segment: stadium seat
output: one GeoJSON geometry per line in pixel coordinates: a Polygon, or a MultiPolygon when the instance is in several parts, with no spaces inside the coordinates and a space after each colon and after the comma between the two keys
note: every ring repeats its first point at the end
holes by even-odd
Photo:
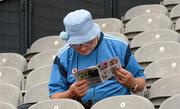
{"type": "Polygon", "coordinates": [[[25,89],[26,90],[32,87],[32,86],[41,82],[44,82],[49,81],[51,69],[52,66],[50,65],[48,66],[44,66],[37,68],[29,73],[27,76],[26,80],[25,89]]]}
{"type": "Polygon", "coordinates": [[[159,109],[179,109],[180,98],[180,94],[176,94],[178,95],[175,95],[167,99],[161,104],[159,109]]]}
{"type": "Polygon", "coordinates": [[[121,38],[125,40],[125,41],[129,43],[129,40],[128,39],[124,34],[116,32],[106,32],[108,33],[104,33],[109,35],[112,36],[110,35],[115,36],[116,36],[121,38]]]}
{"type": "Polygon", "coordinates": [[[180,43],[175,42],[171,41],[165,41],[161,42],[156,42],[145,45],[140,48],[136,51],[134,53],[135,58],[136,58],[140,65],[141,65],[145,68],[151,63],[159,59],[165,58],[168,57],[175,57],[180,56],[180,43]]]}
{"type": "Polygon", "coordinates": [[[150,89],[149,90],[149,98],[155,106],[155,107],[159,107],[161,103],[165,101],[168,98],[174,95],[179,94],[180,94],[180,88],[178,83],[179,83],[180,78],[180,74],[175,74],[173,75],[164,77],[158,80],[154,83],[152,85],[150,89]]]}
{"type": "Polygon", "coordinates": [[[100,19],[94,19],[94,22],[98,24],[100,27],[102,32],[118,32],[123,33],[124,28],[123,24],[120,19],[114,18],[100,18],[102,19],[98,18],[100,19]]]}
{"type": "Polygon", "coordinates": [[[15,106],[9,103],[5,102],[0,102],[0,109],[17,109],[15,106]]]}
{"type": "Polygon", "coordinates": [[[140,15],[147,14],[152,14],[152,13],[168,15],[168,11],[166,7],[162,5],[158,4],[144,4],[146,5],[141,5],[135,6],[127,11],[125,14],[123,22],[127,22],[133,18],[140,15]]]}
{"type": "Polygon", "coordinates": [[[17,69],[12,67],[0,66],[0,83],[7,83],[12,84],[16,86],[20,89],[22,88],[22,83],[24,80],[24,78],[22,72],[21,72],[17,69]]]}
{"type": "Polygon", "coordinates": [[[172,22],[170,18],[165,15],[161,14],[145,14],[147,15],[142,15],[135,17],[128,22],[125,27],[125,34],[130,40],[133,39],[134,36],[144,31],[158,29],[171,29],[172,27],[172,22]]]}
{"type": "Polygon", "coordinates": [[[154,109],[154,107],[152,103],[147,99],[144,97],[136,95],[124,95],[122,96],[115,96],[103,99],[93,105],[91,109],[154,109]]]}
{"type": "Polygon", "coordinates": [[[20,103],[21,96],[21,92],[20,89],[15,86],[11,84],[4,83],[0,83],[0,102],[7,102],[15,106],[18,106],[20,103]]]}
{"type": "Polygon", "coordinates": [[[175,6],[179,4],[180,4],[180,0],[163,0],[163,5],[165,5],[168,9],[169,10],[170,10],[175,6]]]}
{"type": "Polygon", "coordinates": [[[31,46],[29,50],[29,54],[28,52],[26,55],[23,56],[26,57],[27,60],[31,60],[29,59],[31,58],[36,54],[43,51],[53,50],[55,50],[53,49],[58,50],[65,45],[65,42],[58,37],[60,36],[45,36],[47,37],[43,37],[35,41],[31,46]]]}
{"type": "Polygon", "coordinates": [[[168,29],[158,29],[156,30],[151,30],[143,32],[137,35],[133,38],[131,42],[130,47],[133,53],[134,52],[136,51],[136,50],[144,45],[154,42],[167,41],[171,41],[180,42],[180,36],[176,31],[168,29]]]}
{"type": "Polygon", "coordinates": [[[49,99],[48,92],[48,82],[43,82],[39,83],[35,85],[34,85],[26,91],[24,98],[24,102],[22,103],[30,103],[39,102],[40,101],[49,99]]]}
{"type": "Polygon", "coordinates": [[[180,8],[180,4],[178,5],[177,5],[174,7],[172,9],[170,13],[170,17],[174,23],[176,22],[179,17],[180,19],[180,10],[179,12],[180,8]]]}
{"type": "Polygon", "coordinates": [[[31,71],[36,68],[46,65],[52,65],[52,64],[54,61],[54,59],[58,51],[59,50],[53,50],[49,51],[46,51],[39,53],[31,58],[28,64],[27,70],[24,72],[23,71],[24,75],[26,75],[31,71]]]}
{"type": "Polygon", "coordinates": [[[175,74],[180,74],[180,57],[168,57],[170,58],[165,58],[155,61],[146,67],[145,72],[144,70],[146,77],[146,87],[149,88],[150,88],[153,83],[159,79],[165,76],[167,76],[175,74]]]}
{"type": "Polygon", "coordinates": [[[20,72],[23,72],[25,69],[27,65],[26,59],[21,55],[16,53],[0,53],[0,66],[10,66],[16,68],[20,70],[20,72]]]}
{"type": "Polygon", "coordinates": [[[70,99],[52,99],[48,100],[41,101],[38,103],[33,105],[29,108],[27,109],[85,109],[82,104],[77,101],[70,99]]]}

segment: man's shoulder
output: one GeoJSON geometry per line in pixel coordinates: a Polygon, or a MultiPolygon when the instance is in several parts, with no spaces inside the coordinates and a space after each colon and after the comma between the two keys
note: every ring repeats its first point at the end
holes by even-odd
{"type": "Polygon", "coordinates": [[[108,42],[118,43],[128,45],[128,42],[125,40],[123,38],[112,35],[108,34],[107,36],[107,33],[104,37],[104,41],[105,40],[108,42]]]}
{"type": "Polygon", "coordinates": [[[70,46],[66,44],[66,45],[61,48],[57,54],[58,57],[60,57],[64,54],[68,53],[68,52],[70,48],[70,46]]]}

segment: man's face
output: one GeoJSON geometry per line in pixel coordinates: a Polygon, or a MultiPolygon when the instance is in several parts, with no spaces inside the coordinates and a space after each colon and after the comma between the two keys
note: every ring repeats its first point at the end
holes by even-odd
{"type": "Polygon", "coordinates": [[[96,46],[98,42],[98,37],[97,37],[92,40],[82,44],[71,44],[70,46],[76,50],[79,54],[83,55],[87,55],[91,53],[96,46]]]}

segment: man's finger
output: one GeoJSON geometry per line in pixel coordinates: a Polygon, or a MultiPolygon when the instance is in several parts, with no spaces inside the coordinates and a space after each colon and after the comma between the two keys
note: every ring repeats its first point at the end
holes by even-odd
{"type": "Polygon", "coordinates": [[[86,80],[80,80],[82,81],[78,81],[76,85],[78,87],[82,86],[84,84],[89,82],[86,80]]]}
{"type": "Polygon", "coordinates": [[[118,69],[115,74],[115,76],[117,76],[119,78],[125,78],[125,76],[126,75],[122,74],[118,69]]]}
{"type": "Polygon", "coordinates": [[[122,73],[124,75],[126,75],[130,73],[126,70],[122,68],[119,68],[118,71],[122,73]]]}

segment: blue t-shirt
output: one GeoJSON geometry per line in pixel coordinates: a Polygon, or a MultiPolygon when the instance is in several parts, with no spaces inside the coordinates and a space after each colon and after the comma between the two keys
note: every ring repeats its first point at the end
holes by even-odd
{"type": "MultiPolygon", "coordinates": [[[[144,78],[144,75],[143,68],[139,65],[134,57],[131,52],[127,42],[121,38],[106,34],[106,36],[105,37],[103,33],[101,33],[99,42],[95,49],[88,55],[85,56],[81,55],[68,45],[65,45],[60,51],[57,55],[53,65],[51,75],[48,86],[49,86],[49,96],[50,96],[58,92],[63,92],[67,90],[68,90],[69,86],[76,81],[76,80],[73,74],[72,75],[72,70],[73,68],[77,68],[79,70],[83,69],[87,67],[93,66],[112,58],[118,56],[121,63],[123,67],[124,68],[130,72],[135,78],[138,77],[144,78]]],[[[85,102],[89,102],[87,101],[91,100],[94,98],[94,103],[100,100],[111,96],[120,95],[125,95],[130,94],[130,90],[122,85],[114,78],[111,79],[106,81],[101,84],[91,88],[89,88],[86,94],[82,99],[85,102]],[[93,98],[93,91],[94,92],[94,96],[93,98]]]]}

